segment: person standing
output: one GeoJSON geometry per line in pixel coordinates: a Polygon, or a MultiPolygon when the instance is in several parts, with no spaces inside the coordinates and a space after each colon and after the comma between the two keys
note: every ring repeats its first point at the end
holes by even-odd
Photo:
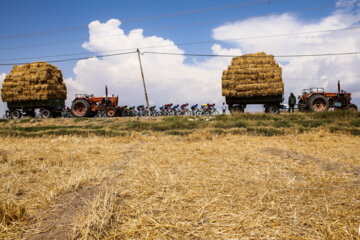
{"type": "Polygon", "coordinates": [[[222,109],[223,114],[227,113],[226,112],[226,107],[225,102],[223,102],[222,109]]]}
{"type": "Polygon", "coordinates": [[[296,98],[293,93],[291,93],[288,100],[289,109],[289,113],[294,112],[294,108],[296,103],[296,98]]]}

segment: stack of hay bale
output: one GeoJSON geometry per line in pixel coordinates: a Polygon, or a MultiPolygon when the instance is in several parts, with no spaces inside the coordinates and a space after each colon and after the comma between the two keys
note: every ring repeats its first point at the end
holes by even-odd
{"type": "Polygon", "coordinates": [[[2,101],[5,102],[13,102],[35,100],[43,100],[56,99],[65,100],[67,96],[67,91],[65,83],[63,80],[62,72],[56,66],[43,62],[34,62],[29,64],[25,64],[20,66],[14,65],[9,75],[6,75],[5,79],[2,85],[1,93],[2,101]]]}
{"type": "Polygon", "coordinates": [[[263,52],[252,54],[248,54],[238,57],[233,58],[231,64],[227,70],[223,71],[222,82],[222,95],[228,97],[246,97],[269,96],[282,95],[284,90],[284,85],[282,79],[282,70],[278,63],[276,63],[273,55],[267,55],[263,52]]]}

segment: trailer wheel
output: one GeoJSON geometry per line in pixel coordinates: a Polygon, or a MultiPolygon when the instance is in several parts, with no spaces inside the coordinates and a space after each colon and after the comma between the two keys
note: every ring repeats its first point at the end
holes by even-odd
{"type": "Polygon", "coordinates": [[[89,101],[87,101],[83,99],[77,99],[73,101],[71,109],[72,113],[75,117],[85,117],[89,115],[90,110],[90,106],[88,102],[89,101]]]}
{"type": "Polygon", "coordinates": [[[309,103],[309,109],[314,112],[318,112],[327,111],[329,107],[329,103],[325,96],[321,95],[317,94],[319,95],[314,95],[310,98],[309,103]]]}
{"type": "Polygon", "coordinates": [[[229,108],[230,114],[237,113],[244,113],[246,106],[247,105],[241,104],[239,105],[229,105],[229,108]]]}
{"type": "Polygon", "coordinates": [[[18,119],[22,117],[22,114],[20,110],[13,110],[15,111],[11,111],[10,115],[12,119],[18,119]]]}
{"type": "Polygon", "coordinates": [[[349,104],[346,108],[346,110],[353,112],[357,112],[358,110],[357,106],[354,104],[349,104]]]}
{"type": "Polygon", "coordinates": [[[47,109],[41,109],[40,112],[40,117],[43,118],[51,118],[52,116],[51,111],[47,109]]]}
{"type": "Polygon", "coordinates": [[[279,106],[275,105],[269,105],[269,107],[268,105],[266,109],[268,110],[265,112],[272,114],[279,114],[280,112],[279,106]]]}
{"type": "Polygon", "coordinates": [[[106,112],[106,116],[109,117],[114,117],[116,114],[116,109],[113,107],[111,107],[107,109],[106,112]]]}

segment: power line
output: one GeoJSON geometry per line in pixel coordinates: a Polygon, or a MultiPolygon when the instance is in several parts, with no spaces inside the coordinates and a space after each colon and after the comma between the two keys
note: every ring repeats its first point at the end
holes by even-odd
{"type": "MultiPolygon", "coordinates": [[[[249,6],[253,5],[268,4],[274,2],[284,1],[282,0],[255,0],[237,4],[217,6],[215,7],[197,9],[171,13],[166,14],[162,14],[145,17],[140,18],[126,19],[121,22],[126,23],[151,20],[165,18],[180,16],[207,12],[219,10],[223,10],[232,8],[236,8],[249,6]]],[[[9,39],[21,38],[34,36],[51,34],[63,32],[75,31],[84,29],[89,26],[76,26],[68,28],[52,30],[43,31],[37,32],[33,32],[22,34],[10,35],[0,36],[0,40],[9,39]]]]}
{"type": "Polygon", "coordinates": [[[349,76],[335,77],[337,78],[332,77],[330,78],[326,77],[322,79],[320,77],[315,79],[313,78],[314,79],[306,78],[285,78],[284,75],[285,75],[283,72],[283,79],[287,80],[298,81],[304,81],[302,80],[308,81],[327,80],[331,80],[348,79],[360,79],[360,76],[349,76]]]}
{"type": "MultiPolygon", "coordinates": [[[[81,39],[76,39],[61,41],[57,41],[45,43],[32,44],[28,45],[12,46],[13,47],[0,48],[0,50],[8,50],[24,48],[40,47],[44,46],[57,45],[76,42],[89,40],[87,39],[89,38],[79,38],[81,39]]],[[[153,31],[177,29],[185,27],[199,26],[209,24],[221,23],[227,21],[235,21],[240,19],[238,18],[234,19],[225,19],[216,21],[197,23],[180,25],[161,28],[147,29],[145,30],[148,31],[153,31]]],[[[328,6],[324,6],[315,8],[311,8],[295,10],[291,11],[292,12],[307,12],[316,10],[334,8],[334,6],[330,5],[326,5],[328,6]]],[[[114,35],[110,35],[99,37],[95,37],[92,39],[101,39],[114,37],[121,36],[120,34],[112,34],[114,35]]],[[[277,14],[283,14],[287,12],[288,11],[284,11],[280,13],[274,13],[270,14],[253,16],[254,17],[260,17],[272,15],[277,14]]],[[[346,30],[344,29],[338,29],[341,30],[346,30]]],[[[324,30],[327,31],[332,31],[330,30],[324,30]]]]}
{"type": "MultiPolygon", "coordinates": [[[[351,55],[353,55],[360,54],[360,51],[356,52],[352,52],[338,53],[334,53],[314,54],[308,54],[288,55],[274,55],[274,57],[281,58],[287,58],[306,57],[313,57],[332,56],[351,55]]],[[[142,55],[149,54],[167,55],[184,56],[190,56],[209,57],[240,57],[237,55],[222,55],[208,54],[180,53],[159,52],[158,52],[143,52],[142,55]]],[[[264,56],[246,56],[252,58],[262,57],[264,56]]]]}
{"type": "MultiPolygon", "coordinates": [[[[355,52],[335,53],[314,54],[310,54],[288,55],[274,55],[274,57],[281,58],[287,58],[308,57],[315,57],[336,56],[353,55],[360,54],[360,50],[359,52],[355,52]]],[[[184,53],[180,53],[158,52],[154,52],[148,51],[150,52],[144,52],[139,54],[145,55],[146,54],[170,55],[177,56],[189,56],[210,57],[240,57],[237,55],[222,55],[206,54],[184,53]]],[[[88,57],[74,58],[65,59],[61,59],[46,61],[50,63],[64,62],[80,60],[83,60],[93,58],[102,58],[114,56],[124,55],[128,54],[137,53],[137,51],[130,51],[132,52],[116,53],[117,54],[100,55],[88,57]]],[[[0,66],[4,66],[19,65],[26,64],[24,63],[2,63],[0,66]]],[[[262,56],[246,56],[249,57],[253,58],[260,57],[264,57],[262,56]]]]}
{"type": "MultiPolygon", "coordinates": [[[[140,49],[144,49],[159,48],[176,46],[195,45],[207,44],[211,43],[227,41],[237,41],[242,40],[253,39],[270,38],[277,37],[292,36],[308,34],[319,33],[350,30],[355,30],[360,29],[360,26],[356,26],[352,27],[336,29],[332,29],[315,31],[302,32],[294,33],[288,33],[273,35],[258,36],[248,37],[237,38],[217,40],[202,41],[182,43],[175,43],[172,45],[163,45],[151,46],[137,47],[140,49]]],[[[20,58],[4,59],[0,59],[0,61],[26,60],[27,59],[37,59],[48,58],[59,57],[79,55],[87,55],[95,53],[115,52],[122,51],[126,51],[135,50],[138,48],[131,48],[127,49],[109,50],[103,51],[99,51],[91,53],[74,53],[57,55],[53,55],[34,57],[20,58]]]]}
{"type": "MultiPolygon", "coordinates": [[[[126,52],[114,54],[100,55],[93,56],[89,57],[73,58],[65,59],[61,59],[46,61],[50,63],[66,62],[71,61],[84,60],[94,58],[100,58],[116,56],[125,55],[130,54],[137,53],[137,51],[133,51],[129,52],[126,52]]],[[[7,63],[1,64],[0,62],[0,66],[5,66],[18,65],[27,64],[24,62],[22,63],[7,63]]]]}

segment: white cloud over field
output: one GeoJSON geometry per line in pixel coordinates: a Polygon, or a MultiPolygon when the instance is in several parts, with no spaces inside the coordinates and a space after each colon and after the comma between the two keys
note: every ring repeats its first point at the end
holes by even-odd
{"type": "MultiPolygon", "coordinates": [[[[181,56],[155,55],[146,54],[141,57],[150,103],[159,105],[168,102],[177,103],[188,102],[192,103],[209,101],[210,102],[220,102],[222,98],[221,95],[221,80],[222,70],[229,64],[231,59],[215,58],[210,58],[204,61],[188,64],[184,63],[185,57],[181,56]]],[[[144,93],[143,89],[138,58],[137,54],[130,54],[126,55],[116,56],[100,59],[91,59],[78,61],[74,69],[75,79],[66,79],[70,98],[72,98],[74,92],[81,92],[94,93],[97,95],[104,95],[104,84],[108,85],[109,89],[109,93],[119,94],[119,101],[121,105],[129,104],[141,104],[145,103],[144,93]]],[[[89,41],[83,44],[83,47],[91,51],[104,51],[118,49],[132,49],[142,46],[168,46],[160,48],[160,51],[175,53],[185,53],[170,40],[155,36],[144,37],[142,29],[135,29],[126,34],[120,27],[121,22],[116,19],[112,19],[103,24],[96,20],[89,24],[89,30],[90,36],[89,41]],[[117,35],[117,37],[111,38],[100,38],[107,35],[117,35]]],[[[239,49],[224,49],[219,45],[212,45],[212,51],[217,54],[243,54],[239,49]]]]}
{"type": "MultiPolygon", "coordinates": [[[[185,61],[185,56],[152,55],[141,55],[150,102],[157,105],[169,102],[178,103],[186,102],[193,103],[214,102],[218,103],[222,102],[221,89],[221,78],[222,72],[231,61],[227,58],[209,58],[199,61],[185,61]]],[[[91,59],[78,61],[74,69],[75,78],[66,79],[69,92],[69,101],[75,92],[93,93],[97,95],[103,95],[105,83],[109,88],[109,92],[120,95],[120,105],[145,103],[137,54],[130,54],[99,59],[91,59]]],[[[343,88],[352,91],[355,97],[360,97],[359,71],[360,61],[360,55],[317,57],[277,59],[282,64],[286,93],[285,98],[291,91],[298,95],[303,88],[314,87],[324,87],[329,91],[335,91],[337,87],[336,80],[341,80],[343,88]]],[[[276,55],[352,52],[360,51],[360,29],[296,35],[289,37],[281,37],[246,39],[228,42],[234,47],[228,50],[220,44],[214,44],[211,48],[212,54],[231,54],[238,55],[261,51],[276,55]]],[[[291,14],[274,15],[262,17],[255,17],[236,22],[228,23],[213,29],[213,38],[221,41],[246,37],[274,35],[288,33],[308,32],[351,27],[359,23],[360,13],[356,6],[356,2],[350,2],[353,7],[339,8],[330,15],[317,21],[307,22],[295,15],[291,14]]],[[[158,36],[144,36],[142,29],[135,29],[126,34],[121,28],[121,22],[115,18],[103,23],[96,21],[89,23],[89,41],[85,42],[82,46],[90,51],[105,51],[117,49],[136,49],[137,47],[166,46],[154,50],[163,52],[182,53],[185,52],[172,41],[158,36]],[[116,37],[104,38],[109,35],[116,35],[116,37]]]]}
{"type": "MultiPolygon", "coordinates": [[[[318,87],[324,87],[329,91],[335,91],[337,88],[336,80],[341,80],[343,88],[353,92],[355,97],[360,97],[360,72],[358,66],[360,66],[360,55],[316,57],[292,58],[276,58],[282,63],[283,71],[283,78],[285,83],[286,95],[291,92],[301,93],[301,88],[318,87]]],[[[348,8],[346,9],[339,9],[329,16],[314,22],[304,22],[295,15],[289,14],[275,15],[263,17],[256,17],[232,23],[228,23],[213,30],[213,37],[218,40],[235,39],[235,38],[264,36],[318,31],[352,27],[360,24],[360,9],[348,8]]],[[[272,37],[237,40],[230,42],[246,53],[264,51],[267,53],[277,55],[334,53],[349,52],[358,52],[360,49],[360,29],[351,29],[353,30],[335,31],[317,33],[293,35],[289,37],[272,37]]]]}

